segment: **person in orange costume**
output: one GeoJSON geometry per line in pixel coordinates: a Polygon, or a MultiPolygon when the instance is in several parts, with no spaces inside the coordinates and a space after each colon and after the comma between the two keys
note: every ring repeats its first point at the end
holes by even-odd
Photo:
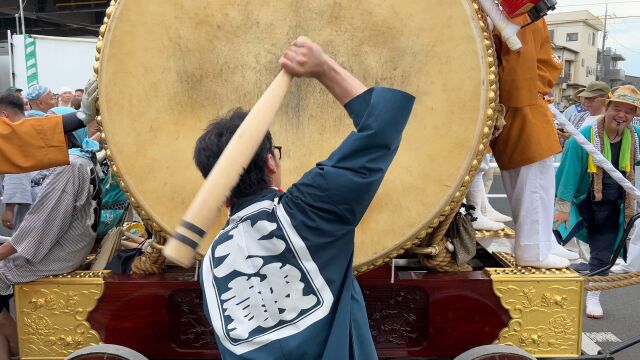
{"type": "Polygon", "coordinates": [[[15,122],[9,119],[17,118],[10,113],[14,110],[12,106],[8,106],[11,102],[10,96],[18,96],[12,94],[3,96],[7,103],[0,108],[0,174],[7,174],[22,173],[55,167],[69,164],[65,135],[83,127],[95,119],[97,92],[97,83],[95,78],[89,81],[86,87],[81,110],[62,116],[52,116],[25,119],[15,122]]]}
{"type": "MultiPolygon", "coordinates": [[[[562,67],[560,61],[554,56],[545,20],[542,19],[518,31],[518,36],[523,46],[519,52],[513,52],[502,41],[499,36],[494,36],[499,66],[500,101],[506,108],[505,125],[500,133],[491,143],[494,156],[500,168],[503,182],[511,207],[516,229],[514,252],[517,265],[547,268],[560,268],[569,266],[568,259],[576,256],[556,243],[552,235],[555,187],[553,155],[562,151],[557,135],[552,115],[544,98],[552,89],[560,74],[562,67]]],[[[531,22],[527,14],[511,19],[517,25],[521,26],[531,22]]]]}

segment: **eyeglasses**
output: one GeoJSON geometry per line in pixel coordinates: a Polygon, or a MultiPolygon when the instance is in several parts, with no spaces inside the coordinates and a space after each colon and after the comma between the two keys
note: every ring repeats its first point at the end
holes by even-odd
{"type": "Polygon", "coordinates": [[[282,154],[282,146],[272,146],[272,149],[274,150],[274,157],[276,154],[275,155],[276,151],[277,153],[278,160],[281,160],[282,154]]]}

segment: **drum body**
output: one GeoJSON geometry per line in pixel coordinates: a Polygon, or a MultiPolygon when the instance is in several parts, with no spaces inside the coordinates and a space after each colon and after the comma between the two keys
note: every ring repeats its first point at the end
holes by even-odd
{"type": "MultiPolygon", "coordinates": [[[[299,35],[307,35],[365,84],[397,87],[416,96],[416,102],[397,155],[369,209],[356,231],[354,270],[363,271],[384,263],[425,237],[450,212],[456,210],[485,150],[493,121],[496,92],[495,58],[490,35],[477,5],[471,0],[350,1],[326,0],[284,0],[260,2],[224,0],[191,1],[119,0],[108,12],[97,51],[99,83],[100,123],[108,144],[108,154],[123,189],[145,221],[157,231],[172,232],[203,181],[193,162],[194,143],[211,120],[239,106],[249,109],[279,71],[277,60],[288,44],[299,35]]],[[[325,159],[354,128],[345,111],[316,80],[296,78],[276,117],[272,131],[275,145],[282,145],[283,189],[287,188],[318,162],[325,159]]]]}

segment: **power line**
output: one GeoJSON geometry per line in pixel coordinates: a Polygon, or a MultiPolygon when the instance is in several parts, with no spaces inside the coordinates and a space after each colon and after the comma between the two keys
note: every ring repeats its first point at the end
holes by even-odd
{"type": "Polygon", "coordinates": [[[640,49],[636,49],[630,48],[625,45],[614,36],[610,33],[607,35],[612,38],[618,45],[625,49],[636,53],[640,53],[640,49]]]}
{"type": "Polygon", "coordinates": [[[566,7],[576,7],[581,6],[579,7],[588,6],[600,5],[615,4],[621,4],[636,3],[640,3],[640,1],[617,1],[613,2],[604,2],[590,3],[586,3],[571,5],[557,5],[558,9],[566,7]]]}

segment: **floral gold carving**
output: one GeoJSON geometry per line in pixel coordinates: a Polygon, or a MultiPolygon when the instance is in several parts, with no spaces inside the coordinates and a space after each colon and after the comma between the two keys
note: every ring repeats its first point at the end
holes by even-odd
{"type": "Polygon", "coordinates": [[[556,270],[536,271],[540,269],[514,267],[509,269],[488,269],[484,270],[492,277],[494,291],[499,298],[504,308],[508,310],[511,317],[507,327],[499,333],[496,343],[515,346],[523,349],[538,357],[578,356],[581,352],[581,337],[583,302],[583,281],[578,274],[570,270],[556,270]]]}
{"type": "Polygon", "coordinates": [[[15,291],[20,353],[21,359],[63,359],[72,352],[87,346],[99,344],[101,340],[99,334],[93,330],[87,320],[90,313],[95,307],[104,290],[103,277],[107,272],[76,272],[60,276],[45,278],[29,283],[15,285],[15,291]]]}

